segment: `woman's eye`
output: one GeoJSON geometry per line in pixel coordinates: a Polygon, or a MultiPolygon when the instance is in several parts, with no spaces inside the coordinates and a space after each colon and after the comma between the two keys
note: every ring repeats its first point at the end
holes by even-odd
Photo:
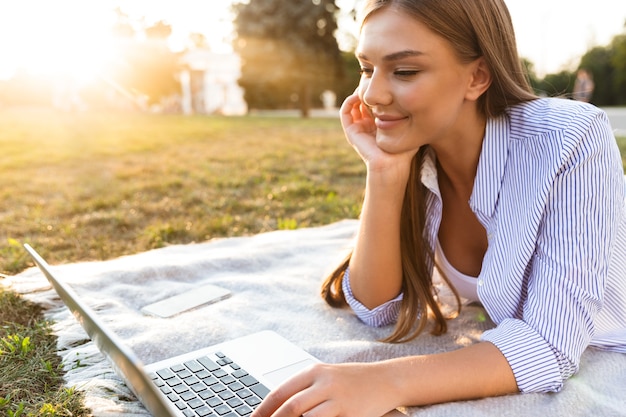
{"type": "Polygon", "coordinates": [[[362,76],[370,76],[373,72],[373,70],[368,68],[365,68],[361,67],[359,71],[359,74],[362,76]]]}
{"type": "Polygon", "coordinates": [[[416,75],[420,72],[417,70],[397,70],[393,72],[396,76],[403,77],[411,77],[416,75]]]}
{"type": "MultiPolygon", "coordinates": [[[[412,77],[416,75],[421,71],[417,70],[396,70],[392,72],[396,77],[407,78],[412,77]]],[[[364,77],[371,77],[374,71],[373,69],[369,68],[361,67],[359,71],[360,75],[364,77]]]]}

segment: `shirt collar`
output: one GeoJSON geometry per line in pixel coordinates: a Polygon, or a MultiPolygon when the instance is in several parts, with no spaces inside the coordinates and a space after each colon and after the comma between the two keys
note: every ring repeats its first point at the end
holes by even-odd
{"type": "Polygon", "coordinates": [[[472,194],[469,202],[472,209],[479,217],[484,216],[483,221],[492,216],[495,210],[503,180],[507,160],[510,129],[510,121],[506,114],[496,118],[489,118],[487,123],[472,194]]]}
{"type": "Polygon", "coordinates": [[[438,184],[438,180],[436,164],[436,155],[432,148],[428,147],[425,152],[420,176],[422,184],[429,189],[429,190],[440,198],[441,198],[438,184]]]}
{"type": "MultiPolygon", "coordinates": [[[[469,203],[471,208],[484,223],[493,215],[497,202],[504,174],[508,152],[509,128],[510,123],[508,116],[504,115],[497,118],[489,118],[487,123],[472,193],[469,203]]],[[[421,183],[440,199],[441,199],[438,183],[436,163],[436,155],[432,149],[427,149],[421,171],[421,183]]]]}

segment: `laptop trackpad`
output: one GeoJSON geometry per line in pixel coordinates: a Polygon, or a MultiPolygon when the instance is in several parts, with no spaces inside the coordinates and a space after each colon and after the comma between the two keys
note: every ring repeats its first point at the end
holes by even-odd
{"type": "Polygon", "coordinates": [[[268,373],[264,374],[264,377],[273,385],[277,386],[295,374],[308,366],[317,362],[311,359],[305,359],[305,360],[298,362],[268,373]]]}

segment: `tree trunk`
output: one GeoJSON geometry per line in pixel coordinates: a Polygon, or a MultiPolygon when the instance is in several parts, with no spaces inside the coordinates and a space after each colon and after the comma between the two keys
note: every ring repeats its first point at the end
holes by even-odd
{"type": "Polygon", "coordinates": [[[302,118],[307,118],[310,116],[311,104],[311,88],[310,83],[305,81],[302,86],[301,91],[300,105],[301,115],[302,118]]]}

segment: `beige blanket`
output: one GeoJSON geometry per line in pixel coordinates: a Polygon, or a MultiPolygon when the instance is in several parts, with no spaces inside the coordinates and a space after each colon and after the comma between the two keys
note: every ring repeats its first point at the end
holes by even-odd
{"type": "MultiPolygon", "coordinates": [[[[436,337],[426,334],[409,343],[396,345],[380,343],[376,340],[390,333],[390,328],[370,328],[359,322],[349,310],[339,310],[328,307],[318,295],[321,280],[349,250],[357,225],[355,220],[347,220],[324,227],[267,233],[249,237],[216,240],[200,244],[173,246],[108,261],[54,266],[57,275],[67,281],[116,333],[122,337],[144,362],[148,363],[204,346],[265,329],[274,330],[325,362],[374,361],[398,356],[446,351],[470,344],[478,340],[481,332],[492,325],[479,306],[466,307],[460,317],[452,321],[447,335],[436,337]],[[166,319],[145,316],[139,311],[143,306],[208,283],[213,283],[230,289],[233,294],[229,299],[166,319]]],[[[409,416],[613,416],[626,415],[626,355],[588,349],[583,355],[580,373],[569,380],[561,393],[519,395],[401,410],[409,416]]],[[[68,385],[75,385],[86,392],[88,406],[92,407],[95,416],[142,416],[148,414],[118,378],[47,284],[41,273],[35,267],[10,279],[0,281],[49,308],[47,315],[56,322],[54,329],[59,337],[59,350],[64,359],[68,385]]]]}

